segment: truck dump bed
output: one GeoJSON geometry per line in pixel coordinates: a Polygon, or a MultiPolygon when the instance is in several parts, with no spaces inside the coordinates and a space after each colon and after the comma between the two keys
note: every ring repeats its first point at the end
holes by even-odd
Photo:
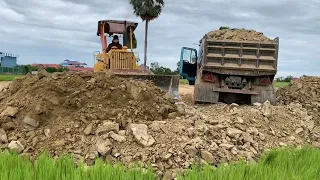
{"type": "Polygon", "coordinates": [[[201,62],[204,70],[207,70],[215,73],[233,75],[257,76],[262,75],[275,75],[277,71],[278,50],[279,46],[279,37],[275,38],[273,42],[260,42],[244,41],[222,40],[211,39],[206,36],[202,40],[204,44],[202,51],[202,56],[203,61],[201,62]]]}

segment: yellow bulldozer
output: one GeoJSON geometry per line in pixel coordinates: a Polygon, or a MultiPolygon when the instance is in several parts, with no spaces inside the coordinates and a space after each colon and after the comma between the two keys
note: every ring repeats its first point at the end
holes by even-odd
{"type": "Polygon", "coordinates": [[[94,54],[94,72],[104,72],[109,71],[117,76],[125,78],[131,78],[139,80],[148,80],[154,82],[155,85],[159,87],[164,91],[172,95],[176,98],[179,98],[179,85],[180,75],[173,76],[169,75],[154,75],[149,69],[142,67],[138,65],[139,59],[139,54],[133,51],[137,46],[137,41],[134,33],[139,23],[129,21],[111,20],[98,20],[97,36],[100,36],[102,50],[94,54]],[[107,52],[107,40],[106,36],[112,37],[113,35],[122,36],[122,49],[117,49],[117,47],[113,47],[107,52]]]}

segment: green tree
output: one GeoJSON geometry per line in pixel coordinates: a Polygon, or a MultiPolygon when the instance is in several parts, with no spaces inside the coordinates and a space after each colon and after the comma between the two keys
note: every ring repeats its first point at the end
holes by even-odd
{"type": "Polygon", "coordinates": [[[287,82],[291,82],[291,81],[293,78],[293,76],[289,75],[291,76],[288,76],[282,81],[287,82]]]}
{"type": "Polygon", "coordinates": [[[134,12],[134,14],[142,19],[142,21],[146,21],[145,28],[145,34],[144,53],[144,68],[146,71],[147,53],[147,44],[148,28],[148,24],[150,21],[155,19],[160,16],[162,9],[164,6],[164,1],[162,0],[130,0],[130,4],[132,5],[134,12]]]}
{"type": "Polygon", "coordinates": [[[179,74],[179,72],[173,71],[169,68],[161,66],[160,66],[158,62],[154,62],[152,63],[151,64],[150,69],[154,74],[159,75],[175,75],[179,74]]]}

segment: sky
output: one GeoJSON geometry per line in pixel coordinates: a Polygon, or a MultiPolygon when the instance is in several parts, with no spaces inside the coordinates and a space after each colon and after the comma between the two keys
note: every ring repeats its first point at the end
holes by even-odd
{"type": "MultiPolygon", "coordinates": [[[[296,76],[309,75],[320,76],[320,54],[320,1],[314,0],[270,0],[266,1],[256,0],[183,0],[165,0],[165,6],[159,18],[149,23],[148,50],[148,63],[157,62],[161,65],[176,70],[176,65],[179,60],[181,46],[198,48],[197,44],[205,33],[217,29],[221,26],[228,26],[234,28],[241,28],[254,29],[271,38],[279,37],[280,41],[277,77],[282,77],[290,75],[296,76]]],[[[97,21],[105,19],[127,20],[139,22],[136,34],[138,46],[136,50],[139,54],[142,64],[144,53],[144,31],[145,23],[135,16],[128,0],[0,0],[0,52],[19,54],[18,64],[45,63],[60,63],[65,59],[76,60],[87,63],[91,68],[94,62],[93,57],[93,52],[101,49],[100,40],[96,34],[97,21]]]]}

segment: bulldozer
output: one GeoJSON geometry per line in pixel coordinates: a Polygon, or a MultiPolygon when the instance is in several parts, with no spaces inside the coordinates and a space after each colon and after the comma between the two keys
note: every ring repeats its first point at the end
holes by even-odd
{"type": "Polygon", "coordinates": [[[159,87],[164,91],[171,95],[176,99],[179,99],[179,84],[180,76],[178,75],[174,76],[170,75],[154,75],[148,68],[139,66],[138,64],[139,60],[139,54],[133,50],[137,48],[137,41],[134,32],[139,24],[131,21],[111,20],[99,20],[98,23],[97,34],[100,38],[102,50],[101,51],[95,51],[94,56],[94,72],[110,72],[114,74],[119,77],[126,78],[131,78],[137,80],[145,80],[152,81],[155,85],[159,87]],[[122,37],[122,48],[117,50],[117,47],[112,47],[107,53],[107,40],[106,36],[111,37],[115,35],[122,37]]]}

